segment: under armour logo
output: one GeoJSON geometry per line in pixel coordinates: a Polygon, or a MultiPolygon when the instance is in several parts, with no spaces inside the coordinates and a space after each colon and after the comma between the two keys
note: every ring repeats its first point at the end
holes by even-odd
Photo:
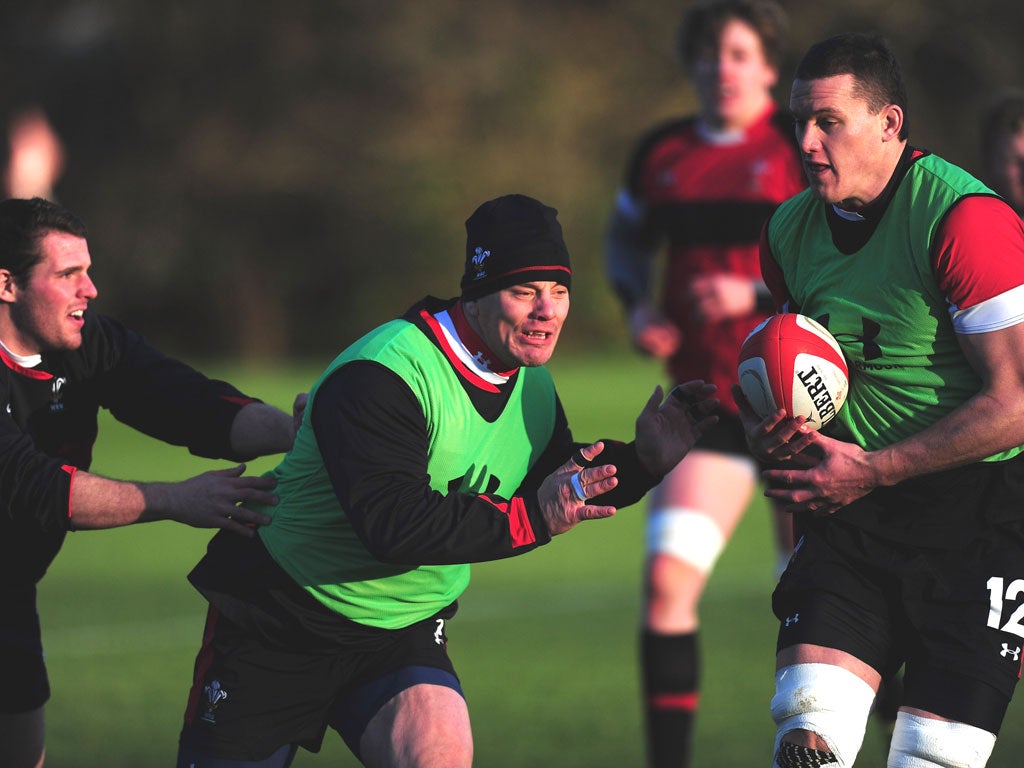
{"type": "MultiPolygon", "coordinates": [[[[882,349],[875,339],[880,335],[881,327],[876,321],[862,317],[862,334],[838,333],[830,331],[837,340],[846,343],[853,343],[858,342],[862,344],[862,354],[865,361],[876,359],[882,356],[882,349]]],[[[815,319],[827,329],[830,317],[827,313],[815,319]]]]}
{"type": "Polygon", "coordinates": [[[799,619],[799,613],[797,611],[793,616],[785,618],[785,626],[788,627],[792,624],[798,623],[799,619]]]}
{"type": "Polygon", "coordinates": [[[444,646],[446,642],[444,634],[444,619],[437,619],[436,621],[437,627],[434,633],[434,640],[436,644],[444,646]]]}
{"type": "Polygon", "coordinates": [[[1012,655],[1012,661],[1019,661],[1022,649],[1019,647],[1011,650],[1007,643],[1002,643],[1002,650],[999,654],[1004,658],[1012,655]]]}
{"type": "Polygon", "coordinates": [[[474,362],[475,362],[482,368],[488,371],[492,370],[492,364],[490,360],[484,356],[483,352],[477,352],[473,357],[474,362]]]}

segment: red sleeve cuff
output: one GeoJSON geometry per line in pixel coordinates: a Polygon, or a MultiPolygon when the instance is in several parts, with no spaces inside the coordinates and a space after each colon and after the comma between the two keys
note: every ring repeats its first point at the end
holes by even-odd
{"type": "Polygon", "coordinates": [[[72,507],[73,487],[76,471],[77,473],[78,468],[72,465],[63,464],[61,468],[70,476],[70,480],[68,493],[67,510],[67,517],[70,522],[72,516],[72,507]]]}
{"type": "Polygon", "coordinates": [[[499,501],[481,494],[480,499],[487,502],[506,516],[508,520],[511,543],[513,549],[536,544],[536,536],[528,515],[525,499],[519,496],[514,497],[508,501],[499,501]]]}

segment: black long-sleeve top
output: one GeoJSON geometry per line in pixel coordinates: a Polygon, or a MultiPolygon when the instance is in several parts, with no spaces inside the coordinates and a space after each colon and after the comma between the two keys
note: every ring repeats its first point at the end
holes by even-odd
{"type": "Polygon", "coordinates": [[[240,407],[255,401],[225,382],[209,379],[185,364],[168,357],[113,319],[86,311],[82,345],[76,350],[43,354],[40,365],[26,369],[0,349],[0,582],[9,587],[39,581],[61,546],[66,532],[74,527],[70,503],[75,470],[89,468],[98,431],[97,416],[100,407],[109,409],[118,420],[162,441],[187,447],[192,453],[203,457],[237,459],[230,447],[230,427],[240,407]]]}

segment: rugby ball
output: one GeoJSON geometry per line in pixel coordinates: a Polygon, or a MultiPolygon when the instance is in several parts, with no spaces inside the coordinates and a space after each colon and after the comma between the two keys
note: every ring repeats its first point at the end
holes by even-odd
{"type": "Polygon", "coordinates": [[[743,393],[755,412],[762,417],[782,408],[792,417],[803,415],[811,429],[820,430],[836,416],[847,398],[849,382],[848,367],[840,347],[829,331],[810,317],[794,313],[774,315],[762,322],[748,335],[741,348],[738,366],[738,380],[743,393]]]}

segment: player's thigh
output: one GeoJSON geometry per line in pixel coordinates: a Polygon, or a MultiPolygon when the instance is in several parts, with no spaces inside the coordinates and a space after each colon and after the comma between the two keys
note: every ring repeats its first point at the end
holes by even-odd
{"type": "Polygon", "coordinates": [[[756,465],[751,458],[738,454],[695,448],[661,482],[652,497],[652,511],[678,509],[697,512],[711,520],[726,539],[730,536],[751,500],[758,480],[756,465]]]}
{"type": "Polygon", "coordinates": [[[807,658],[801,654],[804,646],[831,649],[859,660],[883,677],[893,673],[899,660],[894,654],[893,602],[899,599],[900,582],[892,577],[879,578],[887,563],[903,554],[900,548],[894,553],[888,549],[872,550],[856,532],[831,520],[822,520],[808,526],[773,594],[772,609],[779,622],[777,649],[782,664],[809,663],[829,663],[844,667],[848,665],[835,660],[807,658]]]}
{"type": "Polygon", "coordinates": [[[361,759],[368,768],[467,768],[472,765],[473,747],[470,720],[465,700],[459,692],[450,687],[438,685],[420,684],[401,691],[386,703],[369,722],[360,742],[361,759]]]}
{"type": "Polygon", "coordinates": [[[44,755],[44,708],[40,707],[32,711],[20,713],[0,713],[0,766],[7,768],[37,768],[43,765],[44,755]]]}
{"type": "Polygon", "coordinates": [[[1007,708],[1019,680],[1024,652],[1024,523],[1002,525],[949,552],[925,552],[922,565],[903,574],[910,623],[904,705],[998,734],[1007,708]]]}
{"type": "Polygon", "coordinates": [[[319,749],[331,700],[347,678],[345,666],[334,653],[297,652],[266,644],[262,638],[211,608],[209,614],[179,741],[180,755],[201,755],[198,767],[213,759],[231,762],[276,765],[284,747],[296,744],[312,749],[319,749]]]}

